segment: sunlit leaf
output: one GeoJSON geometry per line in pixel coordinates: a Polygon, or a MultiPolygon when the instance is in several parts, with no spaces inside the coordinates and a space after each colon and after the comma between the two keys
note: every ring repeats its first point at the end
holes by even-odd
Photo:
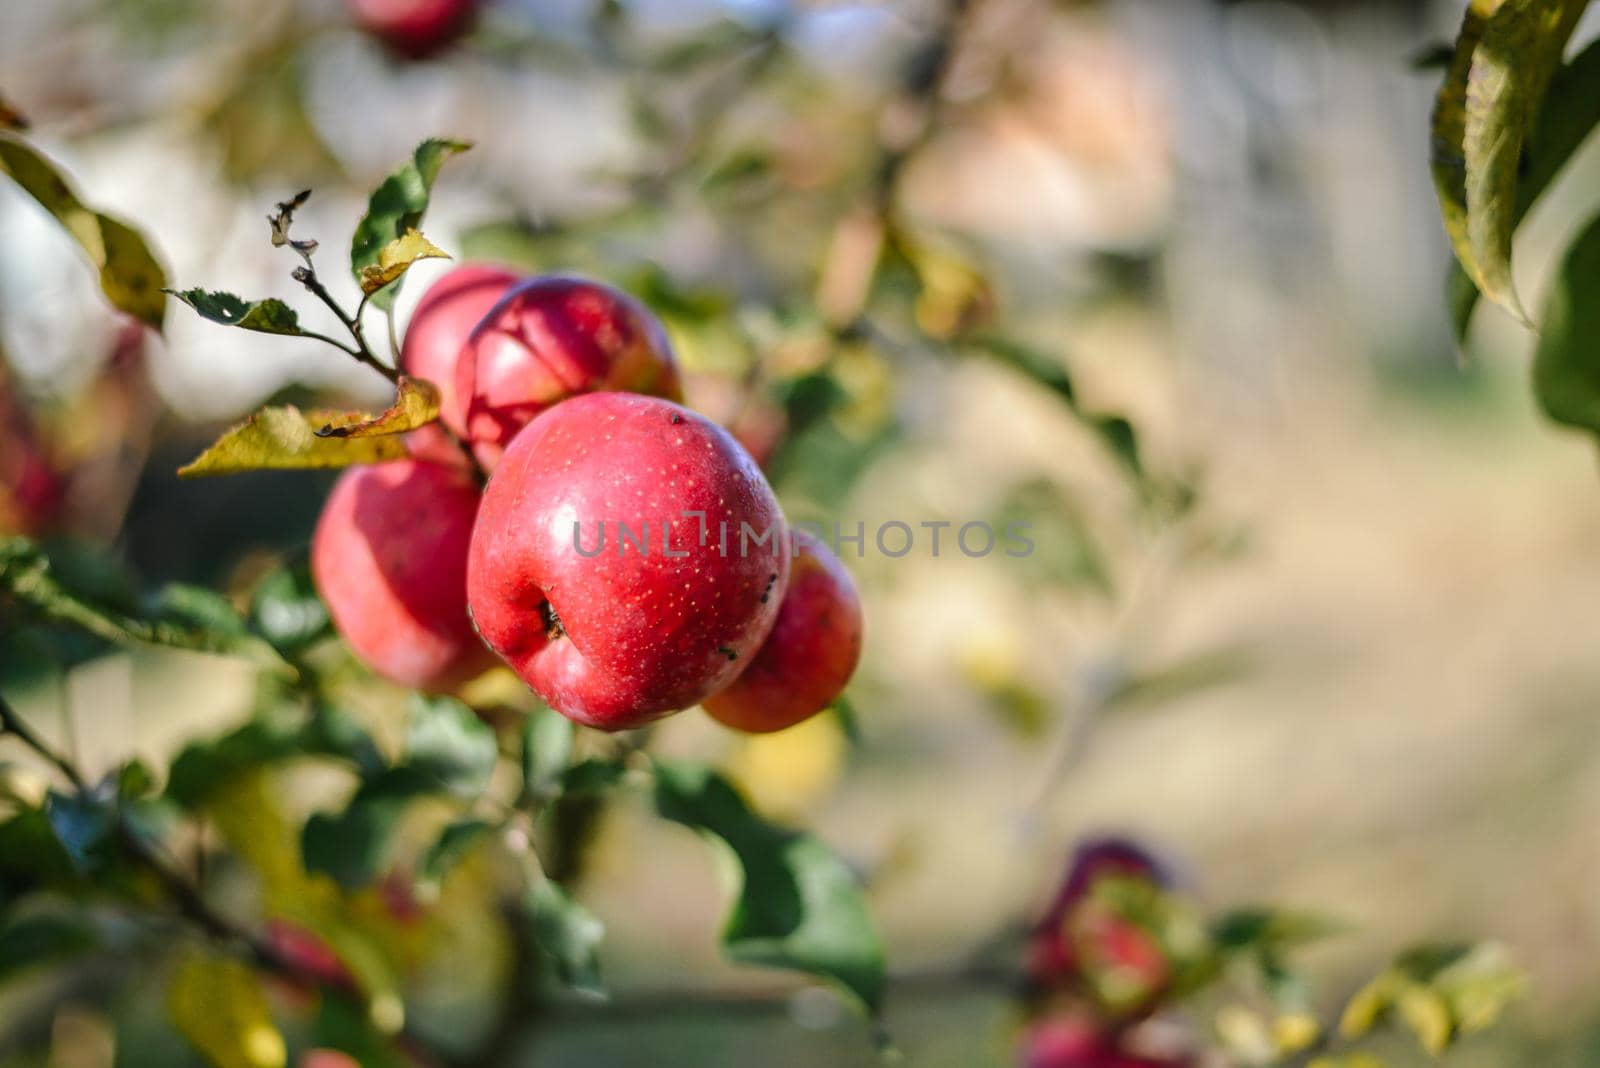
{"type": "MultiPolygon", "coordinates": [[[[1591,42],[1570,63],[1558,70],[1551,82],[1536,126],[1525,147],[1524,168],[1517,185],[1515,223],[1520,223],[1600,121],[1600,41],[1591,42]]],[[[1464,338],[1480,294],[1474,282],[1467,276],[1459,261],[1453,261],[1449,284],[1451,318],[1458,340],[1464,338]]]]}
{"type": "Polygon", "coordinates": [[[99,271],[101,289],[113,306],[160,330],[166,306],[166,274],[143,237],[128,225],[85,206],[53,163],[12,134],[0,132],[0,171],[7,174],[55,218],[81,246],[99,271]]]}
{"type": "Polygon", "coordinates": [[[216,1068],[283,1068],[287,1061],[286,1043],[273,1021],[257,975],[247,964],[235,959],[196,952],[183,957],[172,976],[167,1001],[169,1013],[178,1030],[216,1068]]]}
{"type": "Polygon", "coordinates": [[[327,424],[316,431],[319,437],[344,439],[378,437],[408,432],[429,423],[439,416],[440,393],[433,384],[424,380],[399,376],[396,401],[379,415],[369,417],[354,413],[342,413],[329,418],[327,424]]]}
{"type": "MultiPolygon", "coordinates": [[[[445,159],[470,147],[469,143],[453,140],[431,139],[421,143],[413,153],[412,159],[391,174],[370,196],[367,214],[358,223],[352,240],[351,255],[352,272],[359,283],[365,268],[378,264],[383,248],[419,226],[428,206],[434,181],[445,159]]],[[[400,287],[396,285],[377,292],[371,300],[374,305],[383,309],[390,307],[400,287]]]]}
{"type": "Polygon", "coordinates": [[[855,876],[842,861],[811,835],[779,828],[757,817],[727,780],[705,766],[660,762],[656,767],[656,804],[661,816],[717,838],[731,849],[743,871],[743,885],[723,933],[723,947],[731,959],[743,963],[793,969],[833,979],[874,1013],[880,1005],[885,979],[884,950],[855,876]]]}
{"type": "MultiPolygon", "coordinates": [[[[295,406],[265,407],[244,422],[226,432],[200,456],[177,471],[180,477],[195,477],[271,469],[337,468],[403,458],[409,454],[401,432],[412,428],[410,415],[404,410],[392,416],[393,408],[378,416],[324,411],[303,412],[295,406]],[[343,434],[322,433],[330,429],[345,430],[343,434]],[[385,429],[374,430],[380,423],[385,429]]],[[[424,396],[421,411],[429,407],[424,396]]],[[[436,415],[436,395],[432,406],[436,415]]]]}
{"type": "Polygon", "coordinates": [[[404,275],[416,261],[428,258],[450,259],[449,254],[439,248],[417,230],[409,229],[401,236],[386,244],[380,251],[376,262],[360,269],[359,280],[363,292],[370,295],[375,293],[404,275]]]}
{"type": "Polygon", "coordinates": [[[1511,267],[1512,238],[1517,220],[1517,188],[1523,147],[1572,31],[1588,0],[1473,0],[1435,106],[1432,137],[1434,174],[1444,220],[1458,259],[1481,291],[1525,323],[1529,320],[1516,295],[1511,267]]]}
{"type": "Polygon", "coordinates": [[[181,291],[167,291],[209,321],[256,332],[294,336],[304,336],[296,311],[281,300],[271,298],[257,301],[248,301],[231,293],[195,288],[181,291]]]}
{"type": "Polygon", "coordinates": [[[557,883],[543,878],[527,890],[524,902],[538,952],[547,959],[562,984],[575,991],[601,997],[605,992],[600,973],[597,949],[604,937],[604,926],[600,920],[573,899],[557,883]]]}

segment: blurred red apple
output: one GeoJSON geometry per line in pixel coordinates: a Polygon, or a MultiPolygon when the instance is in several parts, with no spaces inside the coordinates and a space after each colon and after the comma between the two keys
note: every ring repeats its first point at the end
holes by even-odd
{"type": "Polygon", "coordinates": [[[463,398],[457,393],[457,366],[472,330],[520,278],[516,273],[496,265],[467,263],[450,270],[431,285],[417,305],[407,327],[401,354],[401,365],[406,374],[432,382],[441,392],[441,419],[456,435],[466,435],[466,415],[463,398]]]}
{"type": "Polygon", "coordinates": [[[795,553],[778,617],[767,640],[731,685],[702,702],[707,712],[726,726],[753,733],[775,732],[800,722],[827,707],[840,695],[855,669],[861,652],[863,622],[859,598],[852,578],[836,555],[818,538],[799,530],[793,532],[795,553]]]}
{"type": "Polygon", "coordinates": [[[356,22],[366,31],[381,40],[395,52],[408,58],[419,59],[435,54],[452,43],[470,29],[480,6],[479,0],[348,0],[348,7],[356,22]]]}
{"type": "Polygon", "coordinates": [[[678,367],[663,326],[645,306],[623,292],[601,283],[565,276],[544,276],[526,280],[509,291],[477,325],[457,366],[456,393],[465,407],[465,430],[481,463],[491,470],[511,438],[541,412],[568,397],[589,392],[624,391],[654,395],[677,401],[682,397],[678,367]]]}
{"type": "Polygon", "coordinates": [[[463,469],[419,460],[402,460],[347,470],[337,482],[324,507],[313,538],[311,560],[314,579],[336,627],[354,653],[376,673],[411,688],[447,693],[492,665],[493,659],[473,632],[466,604],[466,559],[480,492],[472,475],[463,469]]]}
{"type": "Polygon", "coordinates": [[[751,457],[720,427],[672,402],[628,393],[594,393],[567,400],[537,418],[513,440],[484,492],[468,567],[468,596],[474,621],[484,639],[554,708],[578,722],[609,731],[633,727],[699,702],[726,685],[764,642],[778,614],[790,568],[786,528],[775,496],[751,457]]]}
{"type": "Polygon", "coordinates": [[[1191,1068],[1193,1061],[1188,1057],[1155,1056],[1126,1051],[1116,1032],[1103,1029],[1087,1018],[1068,1016],[1047,1018],[1036,1022],[1030,1027],[1023,1041],[1021,1061],[1022,1068],[1191,1068]]]}
{"type": "Polygon", "coordinates": [[[279,917],[267,920],[265,927],[266,941],[271,950],[300,977],[322,985],[339,988],[353,987],[355,981],[346,966],[324,939],[299,924],[279,917]]]}
{"type": "Polygon", "coordinates": [[[1172,880],[1164,864],[1145,848],[1127,839],[1110,837],[1087,840],[1077,849],[1058,893],[1030,939],[1027,966],[1031,981],[1039,988],[1086,987],[1119,1012],[1134,1014],[1149,1009],[1169,983],[1171,967],[1157,937],[1095,896],[1095,885],[1105,879],[1139,880],[1161,890],[1170,887],[1172,880]]]}

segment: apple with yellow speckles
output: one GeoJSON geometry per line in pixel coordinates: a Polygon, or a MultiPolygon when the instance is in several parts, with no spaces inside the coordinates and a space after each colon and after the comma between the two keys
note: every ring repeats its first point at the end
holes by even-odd
{"type": "Polygon", "coordinates": [[[789,534],[774,493],[756,463],[725,430],[671,401],[628,393],[590,393],[566,400],[540,415],[512,439],[484,492],[469,552],[467,591],[472,617],[483,639],[553,708],[577,722],[608,731],[635,727],[700,702],[729,683],[767,639],[786,592],[790,566],[789,534]]]}

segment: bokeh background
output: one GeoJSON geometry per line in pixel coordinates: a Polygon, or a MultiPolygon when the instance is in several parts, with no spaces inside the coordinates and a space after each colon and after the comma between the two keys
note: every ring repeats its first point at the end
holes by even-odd
{"type": "MultiPolygon", "coordinates": [[[[1529,336],[1489,308],[1461,351],[1446,326],[1444,242],[1427,173],[1427,114],[1437,75],[1412,69],[1419,49],[1454,36],[1458,0],[1152,0],[903,2],[497,0],[469,39],[427,62],[401,63],[350,25],[341,4],[308,0],[0,0],[0,85],[89,200],[152,234],[173,283],[290,299],[315,323],[263,221],[275,200],[314,188],[296,226],[336,265],[368,191],[426,135],[475,141],[440,177],[425,231],[455,256],[584,271],[629,286],[664,316],[691,377],[690,400],[765,449],[789,514],[827,522],[1028,519],[1039,550],[1031,558],[850,558],[868,606],[868,649],[853,695],[859,743],[830,716],[771,739],[739,740],[692,712],[665,723],[657,745],[726,761],[765,812],[812,827],[866,873],[896,973],[939,973],[1037,908],[1079,834],[1123,829],[1170,850],[1208,903],[1289,903],[1349,920],[1351,932],[1310,957],[1326,1005],[1416,937],[1486,936],[1505,942],[1533,978],[1533,995],[1502,1034],[1464,1046],[1458,1064],[1576,1066],[1600,1062],[1600,720],[1592,606],[1600,601],[1600,487],[1590,444],[1538,419],[1525,382],[1529,336]],[[1080,412],[970,338],[1022,344],[1073,379],[1080,412]]],[[[106,311],[82,254],[30,200],[0,182],[0,334],[9,393],[51,426],[76,473],[53,524],[117,547],[143,578],[238,585],[307,538],[329,478],[299,472],[182,484],[171,473],[225,425],[272,396],[382,403],[384,381],[315,343],[223,330],[173,306],[162,339],[138,336],[106,311]]],[[[693,836],[625,806],[609,814],[581,892],[610,929],[605,954],[620,1007],[541,1020],[526,1062],[552,1065],[873,1064],[858,1024],[812,992],[740,1006],[673,1001],[673,988],[788,990],[784,977],[730,970],[714,954],[724,890],[693,836]]],[[[226,660],[146,651],[103,658],[27,688],[17,704],[93,769],[237,723],[250,709],[249,671],[226,660]]],[[[0,995],[0,1052],[52,1027],[61,1068],[185,1062],[150,992],[105,1006],[83,985],[0,995]]],[[[1014,1012],[1000,992],[913,980],[892,998],[888,1023],[914,1065],[1010,1064],[1014,1012]]],[[[1534,294],[1600,174],[1589,150],[1538,209],[1518,256],[1534,294]]],[[[492,947],[467,931],[434,979],[466,1017],[492,947]]],[[[401,323],[438,267],[423,264],[400,300],[401,323]]],[[[340,785],[310,781],[293,802],[311,804],[340,785]]],[[[357,292],[342,270],[324,271],[341,298],[357,292]]]]}

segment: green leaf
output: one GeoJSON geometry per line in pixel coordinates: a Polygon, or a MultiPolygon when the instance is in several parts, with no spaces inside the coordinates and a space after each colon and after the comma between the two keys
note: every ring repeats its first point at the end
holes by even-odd
{"type": "Polygon", "coordinates": [[[555,793],[570,760],[574,741],[574,729],[571,721],[551,709],[538,709],[525,719],[522,730],[521,766],[525,796],[536,798],[547,798],[555,793]]]}
{"type": "Polygon", "coordinates": [[[174,590],[156,598],[154,616],[140,616],[103,603],[68,586],[50,559],[39,547],[25,539],[0,537],[0,589],[44,621],[73,627],[115,644],[143,644],[242,656],[262,666],[292,675],[292,669],[264,642],[229,624],[225,627],[213,626],[218,606],[212,601],[204,612],[198,611],[199,599],[192,591],[174,590]],[[199,615],[211,617],[211,622],[200,622],[199,615]]]}
{"type": "Polygon", "coordinates": [[[34,891],[75,882],[79,876],[73,859],[62,843],[44,810],[40,808],[24,808],[0,823],[0,907],[34,891]]]}
{"type": "Polygon", "coordinates": [[[1345,930],[1343,925],[1320,914],[1260,908],[1247,908],[1226,913],[1212,923],[1212,937],[1220,949],[1231,952],[1264,950],[1276,953],[1306,945],[1338,934],[1345,930]]]}
{"type": "Polygon", "coordinates": [[[737,962],[798,970],[834,980],[874,1013],[880,1008],[885,979],[884,950],[855,876],[839,858],[811,835],[775,827],[754,814],[731,784],[709,768],[692,764],[662,763],[656,764],[656,804],[661,816],[721,840],[732,850],[743,872],[743,886],[723,933],[724,951],[737,962]]]}
{"type": "Polygon", "coordinates": [[[1600,435],[1600,346],[1595,345],[1600,322],[1600,302],[1595,299],[1600,290],[1600,216],[1596,216],[1572,243],[1548,292],[1542,311],[1542,330],[1537,341],[1532,370],[1534,392],[1540,405],[1551,420],[1600,435]]]}
{"type": "Polygon", "coordinates": [[[292,655],[332,634],[331,621],[326,608],[316,590],[307,560],[303,556],[271,572],[252,593],[249,616],[253,629],[283,654],[292,655]]]}
{"type": "Polygon", "coordinates": [[[380,251],[376,262],[359,270],[359,281],[363,292],[369,296],[400,279],[417,260],[428,258],[450,259],[450,255],[436,246],[419,231],[410,228],[401,236],[385,245],[380,251]]]}
{"type": "Polygon", "coordinates": [[[347,889],[367,887],[386,870],[392,852],[394,833],[412,800],[437,792],[433,778],[409,766],[391,768],[364,782],[342,812],[313,814],[302,831],[302,853],[307,871],[326,873],[347,889]]]}
{"type": "Polygon", "coordinates": [[[478,818],[465,818],[448,824],[435,841],[423,854],[417,866],[418,879],[424,884],[436,886],[493,830],[491,824],[478,818]]]}
{"type": "Polygon", "coordinates": [[[1433,978],[1433,985],[1448,1002],[1455,1025],[1464,1034],[1476,1033],[1494,1025],[1509,1005],[1525,996],[1528,983],[1527,976],[1512,964],[1503,947],[1493,944],[1474,946],[1470,952],[1441,969],[1433,978]]]}
{"type": "Polygon", "coordinates": [[[1480,290],[1526,324],[1529,320],[1516,294],[1511,268],[1512,238],[1518,218],[1518,185],[1523,149],[1575,25],[1588,0],[1472,0],[1457,43],[1457,50],[1437,98],[1432,127],[1433,172],[1446,228],[1461,265],[1480,290]]]}
{"type": "MultiPolygon", "coordinates": [[[[469,143],[454,140],[428,139],[416,148],[411,159],[390,175],[370,196],[367,214],[358,223],[352,240],[351,255],[352,272],[359,284],[365,268],[378,264],[383,248],[419,226],[429,204],[432,186],[445,159],[469,148],[469,143]]],[[[390,308],[400,287],[396,284],[377,292],[371,302],[382,310],[390,308]]]]}
{"type": "Polygon", "coordinates": [[[97,943],[94,927],[79,916],[55,912],[39,912],[15,917],[0,927],[0,980],[32,968],[52,963],[89,950],[97,943]]]}
{"type": "Polygon", "coordinates": [[[464,704],[452,698],[414,695],[411,702],[411,722],[407,747],[407,763],[418,772],[430,778],[440,790],[465,798],[475,797],[487,787],[497,761],[498,747],[492,729],[464,704]]]}
{"type": "Polygon", "coordinates": [[[604,937],[604,927],[600,920],[573,899],[554,881],[542,878],[527,890],[523,904],[529,918],[537,951],[550,963],[555,974],[565,986],[580,993],[604,997],[605,989],[600,972],[597,949],[604,937]]]}
{"type": "Polygon", "coordinates": [[[568,767],[560,777],[560,793],[563,798],[599,797],[616,786],[626,774],[626,767],[621,762],[600,758],[587,758],[568,767]]]}
{"type": "Polygon", "coordinates": [[[179,1032],[216,1068],[284,1068],[287,1062],[286,1044],[271,1017],[267,1001],[255,972],[242,961],[196,952],[184,957],[174,972],[168,992],[168,1011],[179,1032]]]}
{"type": "Polygon", "coordinates": [[[319,705],[302,724],[263,719],[253,720],[213,740],[189,743],[179,754],[170,767],[166,795],[181,806],[194,810],[206,804],[218,790],[250,771],[301,756],[324,756],[351,762],[367,778],[381,772],[384,763],[368,731],[349,713],[332,705],[319,705]]]}
{"type": "Polygon", "coordinates": [[[113,306],[160,331],[165,309],[165,274],[142,235],[120,221],[85,206],[56,166],[13,134],[0,132],[0,170],[7,174],[55,218],[79,244],[99,271],[101,289],[113,306]]]}
{"type": "MultiPolygon", "coordinates": [[[[1535,129],[1526,146],[1523,172],[1517,186],[1516,224],[1520,223],[1600,121],[1600,41],[1592,42],[1568,64],[1557,72],[1551,83],[1535,129]]],[[[1449,284],[1451,317],[1458,341],[1464,339],[1480,293],[1458,262],[1453,262],[1449,284]]]]}
{"type": "Polygon", "coordinates": [[[306,336],[300,325],[296,311],[279,299],[247,301],[231,293],[195,288],[183,291],[171,290],[167,291],[209,321],[250,331],[291,336],[306,336]]]}

